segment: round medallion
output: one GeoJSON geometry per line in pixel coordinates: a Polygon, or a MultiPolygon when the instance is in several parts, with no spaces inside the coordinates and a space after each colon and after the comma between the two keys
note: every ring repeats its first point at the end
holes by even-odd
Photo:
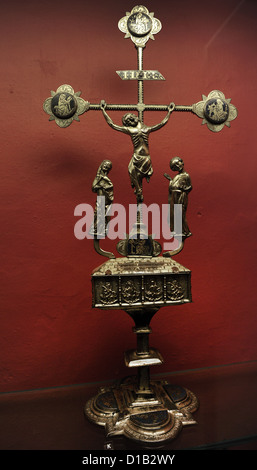
{"type": "Polygon", "coordinates": [[[145,36],[151,32],[152,26],[152,21],[150,17],[146,14],[142,12],[138,12],[133,14],[128,18],[127,25],[129,31],[133,36],[137,36],[140,37],[145,36]]]}
{"type": "Polygon", "coordinates": [[[72,117],[76,112],[77,108],[77,104],[76,100],[73,95],[67,92],[59,92],[52,98],[51,107],[52,113],[57,117],[61,119],[68,119],[72,117]]]}
{"type": "Polygon", "coordinates": [[[142,427],[154,427],[161,426],[167,423],[169,416],[167,410],[162,410],[164,411],[155,411],[132,415],[130,419],[135,424],[142,427]]]}
{"type": "Polygon", "coordinates": [[[227,103],[219,97],[215,98],[212,98],[207,101],[205,105],[204,112],[205,118],[210,122],[214,124],[221,124],[225,122],[228,118],[229,112],[229,107],[227,103]]]}
{"type": "Polygon", "coordinates": [[[96,401],[96,405],[100,411],[107,412],[105,413],[111,412],[115,412],[119,411],[117,403],[114,395],[112,391],[111,390],[105,392],[98,395],[96,401]]]}

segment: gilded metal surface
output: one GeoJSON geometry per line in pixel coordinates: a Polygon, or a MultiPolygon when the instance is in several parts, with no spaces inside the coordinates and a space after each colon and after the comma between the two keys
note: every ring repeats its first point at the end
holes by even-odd
{"type": "Polygon", "coordinates": [[[107,226],[110,219],[110,214],[111,208],[114,198],[113,189],[113,185],[108,175],[112,168],[112,162],[109,160],[104,160],[100,165],[97,171],[97,173],[92,185],[92,191],[98,194],[96,196],[104,196],[105,203],[102,207],[99,203],[97,199],[97,201],[94,213],[94,221],[89,233],[94,237],[101,238],[105,238],[107,234],[107,226]]]}
{"type": "Polygon", "coordinates": [[[191,179],[188,173],[184,169],[184,164],[183,160],[179,157],[174,157],[170,162],[170,167],[172,171],[176,171],[179,173],[172,179],[168,174],[163,175],[169,179],[169,196],[168,201],[170,208],[170,229],[173,233],[175,229],[174,224],[174,204],[180,204],[182,208],[182,233],[177,235],[181,235],[183,239],[188,237],[192,235],[188,226],[186,215],[188,203],[188,195],[192,189],[191,179]]]}
{"type": "Polygon", "coordinates": [[[56,92],[51,91],[51,97],[47,98],[43,104],[43,108],[46,113],[50,115],[49,121],[54,120],[59,127],[67,127],[71,124],[73,120],[79,121],[78,116],[86,112],[89,108],[89,103],[84,101],[80,96],[81,92],[80,91],[75,93],[73,88],[69,85],[66,84],[59,87],[56,92]]]}
{"type": "Polygon", "coordinates": [[[193,105],[193,111],[198,117],[203,118],[202,124],[206,124],[209,129],[214,132],[218,132],[222,130],[224,126],[230,127],[230,122],[237,118],[237,110],[235,106],[231,104],[231,99],[226,99],[224,94],[221,91],[215,90],[210,92],[208,96],[202,95],[202,101],[199,102],[193,105]]]}
{"type": "Polygon", "coordinates": [[[142,184],[144,179],[146,179],[148,183],[153,173],[152,163],[149,151],[149,134],[158,130],[164,126],[168,121],[175,106],[172,102],[168,107],[168,112],[164,119],[159,123],[150,127],[146,125],[134,114],[128,113],[123,116],[122,121],[123,125],[121,126],[114,123],[106,111],[106,104],[104,100],[101,102],[103,115],[108,125],[115,130],[121,132],[130,136],[133,146],[133,154],[128,166],[128,170],[132,187],[136,195],[137,203],[143,202],[143,189],[142,184]]]}
{"type": "Polygon", "coordinates": [[[171,274],[186,274],[191,273],[189,269],[183,266],[173,259],[168,259],[160,256],[155,258],[153,257],[146,257],[130,258],[126,257],[122,258],[117,258],[114,260],[108,260],[93,271],[92,276],[106,276],[110,275],[114,276],[119,275],[127,275],[136,274],[140,275],[147,274],[153,275],[154,274],[166,275],[171,274]]]}
{"type": "Polygon", "coordinates": [[[147,71],[141,70],[125,70],[123,71],[116,71],[116,72],[122,80],[166,80],[163,76],[159,71],[155,70],[145,70],[147,71]]]}
{"type": "Polygon", "coordinates": [[[100,240],[106,237],[108,230],[108,224],[110,220],[110,216],[111,208],[114,198],[113,189],[113,185],[108,175],[112,168],[112,162],[109,160],[104,160],[100,165],[97,171],[97,173],[92,185],[92,191],[98,194],[97,196],[104,196],[104,203],[102,205],[103,199],[97,199],[94,214],[94,220],[89,232],[89,233],[94,239],[94,247],[97,253],[103,256],[110,258],[115,258],[115,255],[113,253],[105,251],[100,247],[100,240]]]}
{"type": "Polygon", "coordinates": [[[150,321],[161,307],[182,304],[191,302],[191,271],[170,258],[183,249],[185,240],[191,235],[186,218],[188,194],[192,188],[190,177],[184,170],[183,161],[177,157],[171,161],[170,166],[173,171],[179,171],[175,178],[165,175],[169,180],[169,200],[171,211],[171,231],[173,227],[173,204],[182,204],[182,241],[179,247],[160,256],[162,247],[152,236],[147,234],[141,219],[140,206],[143,200],[143,179],[150,180],[153,171],[148,142],[150,133],[159,129],[166,124],[172,112],[190,112],[199,117],[209,130],[217,133],[237,117],[237,110],[221,91],[213,90],[208,96],[202,95],[202,101],[189,105],[161,104],[157,105],[144,103],[144,82],[148,80],[164,80],[163,75],[156,70],[143,70],[143,52],[148,41],[161,30],[162,24],[145,6],[137,5],[118,22],[119,29],[136,45],[137,55],[137,68],[133,70],[116,71],[122,80],[138,80],[138,95],[136,104],[114,104],[105,102],[91,103],[82,99],[79,92],[75,92],[70,85],[62,85],[45,100],[42,108],[59,127],[68,127],[74,120],[79,122],[79,116],[90,110],[101,111],[106,121],[111,128],[129,135],[133,146],[133,153],[128,167],[131,184],[136,195],[137,205],[137,218],[130,234],[118,242],[117,251],[122,257],[116,259],[113,253],[105,252],[100,246],[100,239],[106,237],[110,213],[110,208],[113,201],[113,186],[108,174],[112,166],[110,160],[104,160],[98,169],[92,188],[96,195],[105,195],[105,206],[100,208],[96,205],[94,221],[91,233],[96,253],[111,258],[92,272],[93,306],[102,309],[123,309],[134,321],[133,331],[137,339],[137,348],[125,352],[125,362],[128,368],[138,367],[138,376],[124,380],[112,387],[101,389],[97,395],[87,402],[85,409],[86,416],[92,421],[105,427],[108,437],[122,434],[131,439],[147,442],[158,442],[175,438],[185,425],[196,423],[191,414],[198,408],[199,403],[194,394],[185,388],[164,382],[151,381],[149,366],[161,364],[163,359],[157,350],[149,347],[150,321]],[[158,111],[167,113],[163,120],[154,126],[147,126],[144,122],[145,111],[158,111]],[[114,123],[106,111],[128,111],[123,117],[122,126],[114,123]],[[102,211],[102,226],[97,225],[97,216],[102,211]],[[131,112],[138,112],[137,116],[131,112]]]}
{"type": "Polygon", "coordinates": [[[154,18],[154,13],[150,13],[146,7],[140,5],[134,7],[131,12],[127,12],[125,17],[120,20],[118,24],[118,28],[125,34],[125,38],[130,38],[134,43],[136,47],[144,47],[146,43],[150,39],[154,39],[154,35],[160,31],[162,27],[161,22],[156,18],[154,18]]]}
{"type": "Polygon", "coordinates": [[[122,309],[126,310],[128,307],[145,308],[155,306],[159,308],[170,305],[187,303],[191,301],[191,274],[190,270],[184,267],[172,259],[159,256],[159,257],[118,258],[107,261],[92,273],[93,302],[93,306],[99,308],[122,309]]]}
{"type": "Polygon", "coordinates": [[[160,442],[173,439],[177,436],[184,426],[189,425],[196,424],[192,414],[198,408],[199,404],[197,397],[189,390],[180,386],[172,385],[165,381],[151,381],[150,385],[151,393],[146,394],[138,399],[136,397],[137,381],[135,377],[130,377],[125,380],[109,388],[103,388],[99,390],[98,394],[86,403],[84,411],[89,420],[99,425],[104,426],[108,437],[123,435],[132,440],[151,443],[160,442]]]}
{"type": "Polygon", "coordinates": [[[144,256],[153,256],[153,257],[161,255],[162,248],[160,243],[153,239],[151,235],[149,235],[141,239],[139,238],[131,237],[131,235],[127,235],[127,238],[124,240],[120,240],[117,244],[117,252],[123,256],[133,257],[144,256]]]}
{"type": "Polygon", "coordinates": [[[164,361],[159,351],[153,348],[149,348],[148,352],[140,353],[139,355],[138,351],[134,350],[129,350],[125,352],[124,357],[125,361],[125,365],[128,367],[139,367],[157,365],[162,364],[164,361]]]}

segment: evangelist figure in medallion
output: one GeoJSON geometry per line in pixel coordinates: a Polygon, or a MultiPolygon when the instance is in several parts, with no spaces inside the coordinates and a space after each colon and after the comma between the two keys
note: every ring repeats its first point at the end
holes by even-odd
{"type": "Polygon", "coordinates": [[[65,93],[62,93],[59,95],[58,104],[54,106],[54,110],[56,115],[61,116],[67,116],[71,114],[74,106],[72,106],[73,97],[72,96],[65,93]]]}

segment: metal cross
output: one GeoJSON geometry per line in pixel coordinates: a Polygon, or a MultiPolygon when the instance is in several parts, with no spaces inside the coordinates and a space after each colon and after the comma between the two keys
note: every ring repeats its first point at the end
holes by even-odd
{"type": "MultiPolygon", "coordinates": [[[[169,111],[169,105],[156,105],[144,103],[144,80],[165,80],[161,73],[155,70],[143,70],[143,51],[146,44],[149,39],[154,39],[154,35],[158,33],[162,27],[161,23],[158,19],[154,17],[154,13],[150,13],[146,7],[141,5],[133,8],[131,12],[127,12],[125,17],[120,20],[118,24],[119,29],[125,34],[125,38],[130,38],[136,46],[137,52],[138,66],[137,70],[116,71],[122,80],[137,80],[138,84],[138,104],[106,104],[105,110],[116,111],[137,111],[140,122],[143,123],[143,116],[145,111],[169,111]]],[[[55,120],[56,124],[61,127],[68,127],[74,120],[79,121],[79,116],[90,110],[102,110],[102,103],[94,104],[84,100],[80,96],[81,92],[74,92],[74,88],[66,84],[59,87],[56,92],[52,91],[51,96],[45,100],[43,107],[44,111],[51,116],[48,120],[55,120]]],[[[182,112],[190,112],[203,119],[202,123],[207,125],[210,130],[214,132],[219,132],[225,125],[230,127],[230,121],[234,120],[237,116],[237,111],[234,105],[231,104],[231,99],[226,99],[224,95],[221,91],[215,90],[208,94],[208,96],[202,95],[202,100],[192,105],[187,106],[175,105],[173,111],[182,112]]]]}
{"type": "Polygon", "coordinates": [[[150,133],[159,129],[167,123],[172,112],[190,112],[202,119],[202,124],[206,124],[209,130],[216,132],[221,131],[225,125],[230,127],[230,122],[237,117],[237,109],[231,103],[231,99],[226,99],[224,94],[220,91],[216,90],[211,91],[207,96],[203,95],[201,101],[189,106],[175,105],[174,103],[157,105],[144,103],[144,82],[148,80],[166,80],[158,70],[143,70],[143,51],[149,39],[154,39],[154,35],[158,33],[162,27],[161,22],[145,7],[141,5],[135,7],[122,18],[118,24],[119,29],[125,34],[125,38],[130,38],[136,47],[137,51],[137,70],[116,71],[122,80],[136,80],[138,84],[138,102],[134,104],[113,104],[107,103],[103,100],[99,103],[91,103],[80,97],[81,92],[75,92],[71,86],[66,84],[51,92],[51,96],[44,101],[43,110],[50,116],[49,121],[54,120],[59,127],[68,127],[74,120],[79,122],[79,116],[90,110],[102,111],[104,117],[108,124],[115,130],[120,131],[130,136],[134,148],[134,152],[128,167],[131,183],[136,195],[138,207],[143,201],[143,179],[149,180],[153,172],[148,143],[150,133]],[[168,115],[159,123],[150,127],[144,124],[144,115],[145,111],[166,111],[168,115]],[[106,111],[127,111],[122,120],[123,126],[115,124],[106,111]],[[136,111],[138,115],[133,114],[132,111],[136,111]]]}
{"type": "MultiPolygon", "coordinates": [[[[138,86],[138,104],[112,104],[102,101],[94,104],[81,98],[81,92],[75,92],[71,86],[66,84],[59,87],[56,92],[52,91],[51,96],[44,101],[43,110],[50,115],[49,121],[54,120],[59,127],[68,127],[74,120],[79,122],[79,116],[90,110],[102,111],[104,117],[108,124],[115,130],[120,131],[130,136],[134,148],[134,152],[128,167],[131,183],[136,195],[138,208],[143,201],[143,179],[149,180],[153,172],[148,143],[150,133],[159,129],[167,123],[172,112],[190,112],[202,119],[202,124],[207,124],[208,129],[214,132],[219,132],[225,125],[230,127],[230,122],[237,117],[237,109],[231,103],[231,99],[226,99],[224,94],[217,90],[211,91],[208,96],[202,95],[202,100],[190,106],[175,105],[174,103],[156,105],[144,103],[144,81],[151,80],[165,80],[162,74],[156,70],[143,70],[143,51],[149,39],[154,39],[154,35],[162,29],[161,21],[154,17],[154,13],[150,13],[146,7],[140,5],[134,7],[131,12],[127,12],[125,16],[121,18],[118,24],[119,29],[125,34],[125,38],[130,38],[136,47],[137,51],[137,70],[116,71],[122,80],[137,80],[138,86]],[[150,127],[144,124],[144,111],[167,111],[166,117],[157,125],[150,127]],[[114,124],[107,111],[128,111],[122,118],[123,126],[114,124]],[[132,114],[132,111],[137,111],[138,115],[132,114]]],[[[94,244],[97,251],[100,252],[99,241],[95,240],[94,244]]],[[[139,209],[137,214],[140,220],[139,209]]]]}
{"type": "MultiPolygon", "coordinates": [[[[192,233],[183,233],[181,246],[173,252],[167,252],[160,256],[162,246],[149,234],[142,240],[140,236],[144,230],[138,209],[136,223],[127,238],[118,242],[117,251],[123,257],[109,260],[94,271],[92,275],[93,293],[93,307],[104,309],[122,309],[136,322],[133,330],[137,335],[137,349],[125,352],[125,362],[127,367],[138,367],[138,378],[134,381],[130,378],[112,387],[101,389],[98,394],[87,402],[84,409],[86,416],[92,421],[100,425],[105,425],[108,438],[112,436],[124,434],[126,437],[151,444],[174,438],[184,425],[196,424],[191,414],[198,408],[198,399],[192,392],[179,386],[170,385],[165,381],[150,381],[149,367],[164,362],[158,350],[149,347],[150,321],[161,307],[183,304],[191,301],[190,271],[169,258],[183,249],[184,237],[188,237],[192,233]]],[[[156,131],[168,122],[171,113],[178,111],[190,112],[201,118],[211,131],[218,132],[237,116],[237,110],[220,91],[214,90],[197,103],[190,106],[175,105],[174,103],[155,105],[144,103],[144,81],[149,80],[165,80],[158,70],[143,70],[143,53],[146,43],[160,31],[161,24],[147,8],[141,5],[135,7],[119,21],[118,28],[136,45],[138,62],[136,70],[116,71],[122,80],[136,80],[138,84],[138,104],[110,104],[102,101],[96,105],[82,99],[79,92],[75,93],[71,85],[61,85],[44,103],[44,111],[61,127],[67,127],[75,120],[79,121],[79,116],[90,110],[101,111],[106,121],[114,130],[122,132],[130,136],[134,148],[134,152],[128,167],[132,186],[135,190],[138,208],[143,200],[142,181],[144,177],[148,182],[153,171],[150,158],[148,141],[150,133],[156,131]],[[161,122],[149,128],[144,122],[145,111],[164,111],[168,113],[161,122]],[[107,113],[109,111],[127,111],[122,120],[122,125],[115,124],[107,113]],[[137,116],[131,112],[136,110],[137,116]]],[[[116,258],[113,254],[102,250],[99,245],[99,235],[104,238],[109,217],[109,209],[113,200],[113,186],[108,176],[111,166],[110,160],[104,160],[100,166],[92,186],[97,194],[106,189],[105,207],[96,206],[95,214],[104,213],[102,228],[93,227],[94,247],[99,254],[111,258],[116,258]],[[99,180],[105,181],[100,187],[99,180]]],[[[183,184],[175,185],[174,193],[185,193],[191,191],[190,176],[183,170],[183,160],[175,156],[169,168],[180,173],[174,178],[183,178],[183,184]]]]}

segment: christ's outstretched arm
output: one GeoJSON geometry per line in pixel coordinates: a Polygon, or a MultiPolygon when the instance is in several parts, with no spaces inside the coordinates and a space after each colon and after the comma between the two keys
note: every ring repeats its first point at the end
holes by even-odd
{"type": "Polygon", "coordinates": [[[101,109],[103,113],[103,115],[105,119],[109,126],[113,128],[115,130],[120,131],[126,133],[126,128],[124,126],[120,126],[113,123],[112,119],[110,117],[107,113],[105,109],[106,107],[106,103],[103,99],[101,102],[101,109]]]}
{"type": "Polygon", "coordinates": [[[149,132],[151,132],[159,130],[161,128],[168,122],[170,115],[173,111],[175,107],[175,105],[174,103],[170,103],[170,105],[168,107],[168,112],[164,119],[158,124],[149,128],[149,132]]]}

